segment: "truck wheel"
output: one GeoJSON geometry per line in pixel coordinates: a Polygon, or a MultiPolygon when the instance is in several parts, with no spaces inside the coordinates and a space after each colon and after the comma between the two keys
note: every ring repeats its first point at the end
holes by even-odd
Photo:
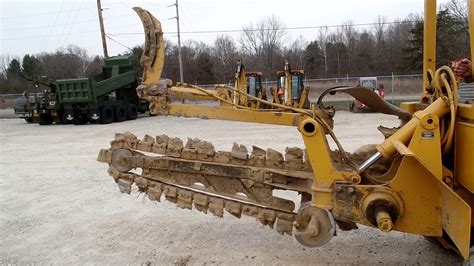
{"type": "Polygon", "coordinates": [[[33,118],[32,117],[28,117],[23,119],[28,123],[33,123],[33,118]]]}
{"type": "Polygon", "coordinates": [[[137,106],[134,104],[130,104],[128,110],[127,115],[127,119],[130,120],[135,120],[137,118],[138,112],[137,106]]]}
{"type": "Polygon", "coordinates": [[[114,111],[112,107],[107,105],[105,106],[103,106],[100,111],[100,115],[99,122],[102,124],[108,124],[113,122],[114,120],[114,111]]]}
{"type": "Polygon", "coordinates": [[[51,116],[52,115],[45,114],[47,115],[40,115],[39,120],[39,124],[42,125],[48,125],[52,124],[53,120],[51,116]]]}
{"type": "Polygon", "coordinates": [[[119,106],[116,107],[114,117],[114,121],[117,122],[121,122],[126,120],[127,118],[127,111],[124,106],[119,105],[119,106]]]}
{"type": "Polygon", "coordinates": [[[62,124],[71,124],[74,120],[74,116],[71,114],[66,112],[62,112],[60,116],[60,120],[62,124]]]}

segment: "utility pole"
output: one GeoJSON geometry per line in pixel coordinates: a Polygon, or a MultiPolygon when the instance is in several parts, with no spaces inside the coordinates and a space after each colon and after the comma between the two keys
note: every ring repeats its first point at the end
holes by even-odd
{"type": "Polygon", "coordinates": [[[101,4],[100,0],[97,0],[98,15],[99,19],[101,33],[103,50],[105,59],[106,58],[108,58],[107,43],[106,45],[105,31],[103,21],[101,4]]]}
{"type": "MultiPolygon", "coordinates": [[[[178,57],[180,73],[180,82],[182,83],[184,82],[183,75],[182,57],[181,50],[180,32],[179,13],[178,4],[178,0],[176,0],[175,4],[174,5],[176,8],[176,16],[177,24],[178,50],[178,57]]],[[[172,4],[171,6],[173,6],[172,4]]]]}

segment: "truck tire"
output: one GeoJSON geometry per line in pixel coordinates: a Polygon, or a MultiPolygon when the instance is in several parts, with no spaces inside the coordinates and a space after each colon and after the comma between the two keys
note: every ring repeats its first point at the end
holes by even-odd
{"type": "Polygon", "coordinates": [[[134,104],[130,104],[128,108],[127,117],[128,120],[135,120],[137,117],[138,113],[138,109],[136,105],[134,104]]]}
{"type": "Polygon", "coordinates": [[[71,114],[63,111],[60,116],[60,120],[62,124],[71,124],[74,120],[74,116],[71,114]],[[70,119],[72,116],[72,119],[70,120],[68,119],[68,115],[70,119]]]}
{"type": "Polygon", "coordinates": [[[121,122],[126,120],[127,118],[127,111],[125,107],[121,105],[120,105],[116,107],[114,115],[114,121],[117,122],[121,122]]]}
{"type": "Polygon", "coordinates": [[[105,105],[107,106],[103,106],[100,110],[100,115],[99,122],[102,124],[108,124],[113,122],[114,120],[114,111],[112,107],[113,106],[105,105]]]}
{"type": "Polygon", "coordinates": [[[33,123],[33,118],[31,117],[27,117],[23,119],[28,123],[33,123]]]}
{"type": "Polygon", "coordinates": [[[51,125],[53,121],[53,119],[50,114],[46,114],[44,115],[40,115],[39,120],[39,124],[42,125],[51,125]]]}

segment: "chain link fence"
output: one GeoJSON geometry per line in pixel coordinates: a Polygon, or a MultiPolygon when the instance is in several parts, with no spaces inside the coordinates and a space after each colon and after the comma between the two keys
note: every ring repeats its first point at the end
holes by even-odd
{"type": "MultiPolygon", "coordinates": [[[[403,75],[381,76],[377,76],[378,83],[384,85],[385,91],[385,99],[390,100],[414,98],[420,93],[422,85],[422,74],[416,75],[403,75]]],[[[358,84],[360,77],[348,77],[342,78],[318,79],[305,79],[305,86],[310,88],[313,95],[319,95],[326,89],[337,86],[354,86],[358,84]]],[[[0,109],[9,109],[13,108],[15,99],[21,96],[21,94],[0,94],[0,109]]],[[[277,81],[263,80],[263,88],[276,88],[277,81]]],[[[201,84],[200,87],[211,89],[215,87],[215,84],[201,84]]],[[[350,96],[339,95],[334,97],[341,99],[345,99],[349,100],[350,96]]],[[[228,85],[233,86],[233,81],[228,83],[228,85]]]]}

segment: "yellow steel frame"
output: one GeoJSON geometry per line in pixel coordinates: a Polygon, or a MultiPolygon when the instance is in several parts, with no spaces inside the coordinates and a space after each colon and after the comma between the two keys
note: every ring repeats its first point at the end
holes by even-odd
{"type": "MultiPolygon", "coordinates": [[[[378,151],[387,159],[397,153],[401,156],[400,165],[391,173],[392,177],[386,184],[374,185],[359,185],[361,178],[356,172],[350,173],[336,170],[332,163],[326,139],[321,127],[313,119],[302,120],[299,128],[303,138],[314,174],[313,193],[312,204],[320,208],[331,209],[336,219],[352,221],[372,226],[377,226],[367,218],[364,202],[370,195],[384,196],[392,199],[400,212],[393,226],[394,230],[434,237],[442,237],[443,231],[447,233],[465,259],[469,257],[470,242],[474,202],[474,169],[469,161],[470,154],[474,149],[474,109],[472,104],[460,104],[457,108],[459,121],[456,126],[456,164],[457,174],[443,166],[440,135],[440,118],[450,111],[445,99],[439,98],[424,110],[415,113],[413,119],[383,143],[377,146],[378,151]]],[[[424,49],[424,88],[422,97],[429,95],[426,89],[429,85],[428,72],[434,72],[436,64],[435,58],[436,43],[436,1],[425,0],[424,49]]],[[[468,0],[470,33],[474,31],[473,4],[468,0]]],[[[419,110],[418,103],[412,103],[403,105],[413,112],[419,110]]],[[[470,34],[471,47],[474,47],[474,35],[470,34]]]]}
{"type": "MultiPolygon", "coordinates": [[[[314,173],[314,181],[312,187],[312,204],[318,207],[331,210],[336,219],[350,221],[377,227],[384,231],[395,230],[427,236],[442,237],[443,231],[448,234],[464,258],[469,258],[470,239],[474,184],[474,173],[467,159],[474,148],[474,112],[473,105],[459,105],[455,148],[456,160],[454,169],[462,169],[454,173],[443,166],[441,144],[440,119],[451,110],[442,97],[434,101],[426,89],[429,85],[428,72],[434,72],[436,64],[436,1],[425,0],[424,48],[423,69],[424,74],[423,93],[420,101],[431,104],[425,109],[414,114],[413,118],[393,135],[376,148],[386,159],[398,154],[400,158],[398,166],[388,172],[388,182],[374,185],[361,184],[363,174],[356,171],[350,172],[340,171],[334,167],[324,128],[314,119],[305,115],[286,112],[263,112],[254,110],[240,109],[228,105],[212,107],[208,106],[170,103],[163,96],[160,102],[164,106],[155,106],[160,114],[179,116],[209,118],[293,126],[298,125],[307,151],[307,155],[314,173]],[[392,212],[393,225],[375,223],[370,213],[370,204],[375,200],[384,201],[392,212]],[[429,102],[424,101],[429,98],[429,102]]],[[[197,89],[180,89],[173,87],[174,94],[184,98],[215,99],[218,93],[210,95],[197,89]]],[[[470,32],[474,31],[472,1],[468,1],[469,21],[470,32]]],[[[323,112],[315,113],[332,125],[332,118],[323,112]]],[[[286,74],[285,87],[291,97],[291,81],[286,74]]],[[[418,111],[419,107],[412,103],[403,105],[412,112],[418,111]]],[[[474,38],[471,33],[470,39],[472,59],[473,57],[474,38]]],[[[287,64],[284,71],[289,71],[287,64]]],[[[158,53],[157,58],[162,59],[158,53]]]]}

